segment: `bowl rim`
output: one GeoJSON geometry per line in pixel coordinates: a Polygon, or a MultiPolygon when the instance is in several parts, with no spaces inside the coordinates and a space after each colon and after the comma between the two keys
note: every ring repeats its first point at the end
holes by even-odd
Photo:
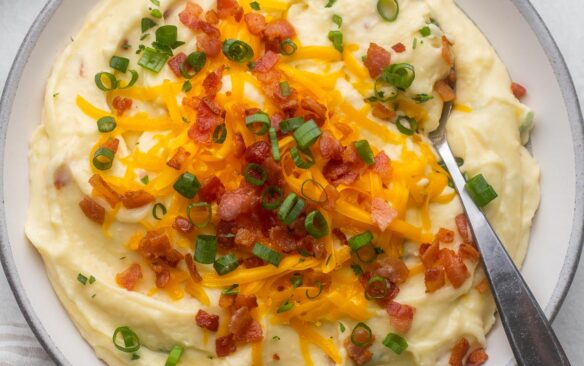
{"type": "MultiPolygon", "coordinates": [[[[528,22],[549,60],[557,80],[562,90],[562,94],[568,115],[574,147],[576,182],[582,182],[577,178],[584,178],[584,120],[573,80],[564,58],[558,46],[540,15],[529,0],[510,0],[528,22]]],[[[0,178],[0,198],[2,202],[0,206],[0,260],[12,292],[25,319],[38,340],[54,361],[61,366],[71,364],[52,340],[37,316],[26,294],[17,270],[8,237],[4,199],[4,181],[0,178]]],[[[31,25],[19,49],[8,74],[0,100],[0,165],[4,160],[7,129],[14,100],[24,68],[43,31],[63,0],[48,0],[31,25]]],[[[584,219],[584,189],[580,189],[576,189],[574,216],[569,244],[560,275],[549,301],[544,310],[547,317],[553,321],[558,313],[566,297],[574,278],[584,244],[584,228],[581,224],[584,219]]],[[[584,183],[576,185],[584,188],[584,183]]]]}

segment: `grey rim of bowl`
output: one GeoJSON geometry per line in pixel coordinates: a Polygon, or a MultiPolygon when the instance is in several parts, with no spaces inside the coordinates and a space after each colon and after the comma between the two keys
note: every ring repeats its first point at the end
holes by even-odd
{"type": "MultiPolygon", "coordinates": [[[[562,89],[571,127],[574,146],[576,174],[577,183],[584,178],[584,134],[582,114],[572,78],[562,55],[547,27],[529,0],[511,0],[535,32],[551,63],[555,74],[562,89]]],[[[0,180],[0,195],[2,202],[0,209],[0,259],[11,288],[27,322],[40,342],[56,363],[63,365],[70,364],[56,346],[36,315],[24,291],[17,272],[8,238],[5,216],[3,180],[0,180]]],[[[27,34],[18,52],[7,79],[0,101],[0,162],[4,162],[6,132],[14,98],[25,65],[43,30],[63,0],[49,0],[36,19],[27,34]]],[[[559,311],[574,278],[584,242],[584,228],[581,224],[584,218],[584,189],[576,189],[576,196],[574,218],[569,246],[562,270],[554,291],[544,311],[548,318],[553,320],[559,311]]]]}

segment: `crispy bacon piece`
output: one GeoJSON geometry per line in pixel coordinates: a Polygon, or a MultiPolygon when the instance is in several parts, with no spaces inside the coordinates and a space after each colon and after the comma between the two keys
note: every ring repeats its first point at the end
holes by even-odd
{"type": "Polygon", "coordinates": [[[217,201],[221,198],[225,191],[225,187],[221,181],[218,177],[214,175],[206,179],[203,183],[198,193],[200,200],[205,202],[210,203],[217,201]]]}
{"type": "Polygon", "coordinates": [[[112,104],[113,107],[116,111],[118,116],[122,116],[125,112],[131,108],[133,103],[131,99],[119,96],[117,96],[113,99],[112,104]]]}
{"type": "Polygon", "coordinates": [[[235,295],[231,295],[221,294],[219,300],[219,305],[222,309],[229,310],[233,306],[235,299],[235,295]]]}
{"type": "Polygon", "coordinates": [[[454,91],[450,85],[444,80],[439,80],[441,81],[436,82],[434,88],[444,102],[450,102],[455,100],[456,96],[455,92],[454,91]]]}
{"type": "Polygon", "coordinates": [[[205,14],[205,18],[206,22],[212,25],[217,25],[219,22],[219,17],[216,11],[214,10],[208,10],[205,14]]]}
{"type": "Polygon", "coordinates": [[[229,322],[228,327],[229,331],[234,334],[235,338],[238,340],[245,332],[254,320],[250,313],[249,308],[244,306],[235,310],[229,322]]]}
{"type": "Polygon", "coordinates": [[[277,246],[277,248],[286,253],[292,252],[296,250],[300,247],[300,244],[296,238],[290,230],[285,226],[275,226],[269,230],[269,237],[272,242],[277,246]]]}
{"type": "Polygon", "coordinates": [[[234,155],[236,158],[240,158],[245,153],[246,149],[245,143],[242,134],[238,132],[234,134],[234,155]]]}
{"type": "Polygon", "coordinates": [[[53,184],[56,189],[59,190],[66,186],[71,182],[72,178],[71,173],[67,165],[63,164],[60,165],[60,166],[56,168],[53,174],[53,184]]]}
{"type": "Polygon", "coordinates": [[[344,184],[349,185],[355,182],[359,178],[359,173],[354,170],[353,164],[347,163],[340,161],[332,160],[327,163],[323,169],[323,174],[328,181],[334,185],[344,184]]]}
{"type": "Polygon", "coordinates": [[[203,82],[203,86],[207,95],[213,96],[221,90],[222,86],[222,81],[224,66],[222,66],[207,75],[203,82]]]}
{"type": "Polygon", "coordinates": [[[217,6],[218,14],[220,18],[226,18],[230,16],[234,16],[235,20],[239,22],[243,15],[243,10],[236,0],[217,0],[217,6]]]}
{"type": "Polygon", "coordinates": [[[397,216],[398,215],[397,211],[382,198],[377,197],[372,200],[371,205],[371,216],[373,223],[377,225],[382,232],[385,231],[397,216]]]}
{"type": "Polygon", "coordinates": [[[245,329],[244,333],[239,336],[236,335],[236,340],[247,343],[252,343],[261,341],[263,338],[263,331],[259,322],[253,320],[251,324],[245,329]]]}
{"type": "Polygon", "coordinates": [[[248,188],[240,188],[233,191],[226,192],[221,198],[218,208],[218,216],[225,221],[231,221],[241,214],[247,213],[251,211],[252,205],[255,198],[252,194],[252,191],[248,188]]]}
{"type": "Polygon", "coordinates": [[[415,308],[392,301],[386,306],[386,310],[389,316],[391,326],[398,332],[404,334],[408,332],[411,326],[415,312],[415,308]]]}
{"type": "Polygon", "coordinates": [[[262,165],[267,172],[268,176],[267,182],[272,185],[281,186],[285,186],[285,180],[282,172],[282,168],[280,164],[275,161],[272,157],[273,156],[269,156],[263,161],[262,165]]]}
{"type": "Polygon", "coordinates": [[[479,366],[484,364],[488,360],[488,356],[484,349],[480,348],[476,350],[472,352],[471,352],[467,359],[466,364],[466,366],[479,366]]]}
{"type": "Polygon", "coordinates": [[[210,136],[216,126],[222,123],[223,119],[220,112],[218,115],[216,108],[216,104],[206,96],[199,105],[196,121],[189,129],[188,133],[190,138],[196,141],[203,142],[207,142],[210,138],[210,136]],[[206,100],[209,102],[204,102],[206,100]]]}
{"type": "Polygon", "coordinates": [[[430,268],[425,271],[425,275],[424,280],[426,289],[426,293],[432,293],[443,287],[445,284],[445,274],[443,268],[430,268]]]}
{"type": "Polygon", "coordinates": [[[258,36],[262,35],[262,34],[266,28],[267,24],[265,18],[262,14],[256,13],[249,13],[244,15],[244,19],[248,29],[251,34],[258,36]]]}
{"type": "Polygon", "coordinates": [[[200,30],[200,20],[199,18],[203,12],[203,9],[199,5],[192,2],[188,1],[183,11],[179,13],[179,19],[182,24],[193,30],[200,30]]]}
{"type": "Polygon", "coordinates": [[[186,218],[182,216],[177,216],[174,221],[172,225],[173,228],[178,231],[184,234],[186,234],[190,233],[194,229],[194,225],[186,218]]]}
{"type": "Polygon", "coordinates": [[[119,140],[116,138],[112,139],[110,138],[104,143],[99,147],[110,149],[114,154],[117,153],[119,146],[119,140]]]}
{"type": "Polygon", "coordinates": [[[436,236],[439,241],[443,243],[452,243],[454,240],[454,232],[450,230],[444,228],[440,228],[436,236]]]}
{"type": "Polygon", "coordinates": [[[261,164],[269,157],[271,153],[271,149],[270,145],[265,141],[258,141],[247,147],[245,154],[245,158],[247,162],[252,163],[261,164]]]}
{"type": "Polygon", "coordinates": [[[197,326],[210,331],[215,332],[219,329],[219,315],[210,314],[205,311],[201,309],[197,313],[195,318],[197,326]]]}
{"type": "Polygon", "coordinates": [[[350,145],[346,147],[345,148],[343,152],[342,161],[346,163],[353,163],[360,162],[362,161],[358,152],[354,145],[350,145]]]}
{"type": "Polygon", "coordinates": [[[165,288],[168,284],[170,282],[171,276],[170,271],[167,265],[163,263],[157,263],[152,265],[152,269],[155,273],[156,277],[155,283],[158,288],[165,288]]]}
{"type": "Polygon", "coordinates": [[[318,102],[313,98],[309,96],[307,96],[302,99],[300,104],[303,109],[310,112],[314,113],[318,117],[316,121],[320,123],[324,122],[327,116],[327,108],[323,105],[318,102]]]}
{"type": "Polygon", "coordinates": [[[201,51],[205,53],[209,58],[213,58],[218,56],[221,52],[221,42],[220,38],[206,33],[201,33],[196,36],[197,42],[197,48],[201,51]]]}
{"type": "Polygon", "coordinates": [[[522,99],[527,93],[527,91],[525,87],[518,83],[513,82],[511,85],[511,89],[514,95],[517,99],[522,99]]]}
{"type": "Polygon", "coordinates": [[[451,352],[451,355],[449,359],[449,365],[454,366],[463,366],[463,360],[466,354],[470,348],[469,342],[463,337],[458,340],[455,344],[451,352]]]}
{"type": "Polygon", "coordinates": [[[234,335],[230,333],[230,334],[222,337],[218,337],[215,342],[216,344],[216,352],[218,357],[225,357],[236,351],[236,346],[234,338],[234,335]]]}
{"type": "Polygon", "coordinates": [[[406,51],[406,48],[404,44],[400,42],[392,46],[392,49],[397,53],[402,53],[406,51]]]}
{"type": "Polygon", "coordinates": [[[458,252],[458,256],[464,259],[466,259],[470,260],[474,262],[478,262],[480,255],[479,251],[471,244],[466,243],[462,243],[459,247],[458,252]]]}
{"type": "Polygon", "coordinates": [[[393,169],[391,164],[391,160],[385,152],[381,151],[376,155],[374,159],[374,163],[372,168],[374,172],[375,172],[379,175],[381,179],[384,184],[389,184],[392,178],[393,169]]]}
{"type": "Polygon", "coordinates": [[[113,190],[101,176],[95,173],[89,180],[90,184],[98,195],[104,198],[112,208],[118,204],[122,198],[117,192],[113,190]]]}
{"type": "Polygon", "coordinates": [[[338,228],[334,228],[332,232],[335,237],[339,240],[342,245],[348,245],[348,240],[346,234],[343,232],[338,228]]]}
{"type": "Polygon", "coordinates": [[[201,282],[202,278],[199,273],[193,260],[193,258],[191,254],[185,254],[184,258],[187,268],[192,279],[196,282],[201,282]]]}
{"type": "Polygon", "coordinates": [[[272,358],[274,361],[278,361],[280,360],[280,356],[276,353],[274,354],[273,354],[272,358]]]}
{"type": "Polygon", "coordinates": [[[79,204],[81,209],[87,218],[101,225],[104,223],[105,217],[105,209],[92,199],[88,196],[84,196],[83,200],[79,204]]]}
{"type": "Polygon", "coordinates": [[[141,267],[138,263],[134,263],[125,270],[121,272],[116,275],[116,282],[121,286],[125,288],[129,291],[133,290],[138,282],[143,278],[141,267]]]}
{"type": "Polygon", "coordinates": [[[405,264],[399,259],[391,256],[387,256],[378,261],[379,268],[377,268],[372,274],[386,278],[392,282],[398,284],[404,283],[407,279],[409,275],[409,270],[405,264]]]}
{"type": "Polygon", "coordinates": [[[249,295],[239,294],[235,296],[234,306],[234,310],[236,310],[243,307],[246,307],[251,310],[252,309],[258,307],[257,298],[255,295],[249,295]]]}
{"type": "Polygon", "coordinates": [[[255,230],[251,230],[247,228],[241,228],[239,229],[238,229],[235,235],[235,244],[240,247],[249,248],[254,245],[255,242],[257,241],[258,237],[255,230]]]}
{"type": "Polygon", "coordinates": [[[340,142],[336,139],[334,137],[330,132],[324,131],[321,136],[319,140],[319,149],[321,154],[325,159],[332,160],[342,160],[343,147],[340,142]]]}
{"type": "Polygon", "coordinates": [[[445,272],[447,277],[452,284],[454,288],[458,288],[462,286],[466,280],[471,276],[468,270],[461,257],[455,254],[452,250],[448,249],[441,249],[439,255],[440,259],[444,265],[445,272]]]}
{"type": "Polygon", "coordinates": [[[183,52],[180,52],[173,57],[168,61],[168,65],[172,71],[176,76],[180,78],[182,75],[180,69],[181,66],[186,66],[187,55],[183,52]]]}
{"type": "Polygon", "coordinates": [[[173,156],[167,163],[167,166],[177,170],[181,170],[183,165],[187,160],[191,154],[185,149],[182,146],[178,148],[178,149],[173,156]]]}
{"type": "Polygon", "coordinates": [[[280,52],[280,45],[283,40],[293,38],[296,34],[294,27],[288,21],[283,19],[279,19],[271,22],[267,25],[264,31],[264,38],[266,45],[266,49],[276,52],[280,52]]]}
{"type": "Polygon", "coordinates": [[[280,56],[276,53],[272,51],[268,50],[267,52],[256,61],[254,69],[255,72],[264,73],[272,70],[274,66],[278,63],[280,56]]]}
{"type": "Polygon", "coordinates": [[[121,197],[122,202],[124,206],[128,209],[134,209],[142,207],[151,203],[155,201],[155,197],[151,194],[143,190],[136,191],[129,191],[124,193],[121,197]]]}
{"type": "Polygon", "coordinates": [[[244,267],[248,268],[255,268],[263,266],[265,264],[261,258],[254,256],[243,259],[239,262],[242,263],[244,267]]]}
{"type": "Polygon", "coordinates": [[[442,57],[444,61],[445,61],[447,65],[452,67],[454,65],[454,61],[452,58],[451,47],[451,43],[446,36],[442,36],[442,57]]]}
{"type": "Polygon", "coordinates": [[[344,342],[344,345],[347,351],[348,356],[352,359],[355,364],[359,366],[363,365],[370,361],[373,355],[373,353],[369,350],[370,346],[360,347],[352,343],[350,337],[347,337],[344,342]]]}
{"type": "Polygon", "coordinates": [[[233,248],[235,235],[237,228],[237,224],[233,221],[228,221],[220,220],[217,226],[217,234],[218,244],[220,249],[227,250],[233,248]]]}
{"type": "Polygon", "coordinates": [[[391,61],[391,54],[387,50],[380,46],[375,43],[371,43],[367,52],[367,57],[364,63],[369,72],[370,76],[374,79],[381,75],[381,74],[386,67],[390,65],[391,61]]]}
{"type": "Polygon", "coordinates": [[[420,258],[425,268],[432,268],[439,258],[439,254],[440,250],[438,241],[435,241],[431,244],[423,244],[420,248],[420,258]]]}
{"type": "Polygon", "coordinates": [[[373,116],[374,116],[384,121],[389,121],[393,120],[396,116],[396,112],[391,108],[385,105],[380,103],[376,103],[373,107],[372,112],[373,116]]]}
{"type": "Polygon", "coordinates": [[[457,230],[463,241],[463,242],[470,243],[473,241],[471,235],[468,220],[465,214],[460,214],[455,217],[455,221],[457,229],[457,230]]]}
{"type": "Polygon", "coordinates": [[[171,267],[176,267],[177,265],[183,257],[179,252],[172,248],[169,240],[166,234],[160,233],[156,231],[148,231],[140,241],[138,250],[146,259],[164,263],[171,267]]]}

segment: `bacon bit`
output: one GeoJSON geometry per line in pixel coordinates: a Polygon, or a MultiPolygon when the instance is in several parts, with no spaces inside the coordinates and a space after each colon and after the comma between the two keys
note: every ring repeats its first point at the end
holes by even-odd
{"type": "Polygon", "coordinates": [[[467,259],[472,261],[473,262],[478,262],[480,255],[479,251],[472,245],[467,243],[462,243],[459,247],[458,252],[458,256],[464,259],[467,259]]]}
{"type": "Polygon", "coordinates": [[[227,192],[223,195],[219,203],[217,213],[220,218],[225,221],[232,221],[241,214],[250,212],[254,198],[249,188],[240,188],[233,191],[227,192]]]}
{"type": "Polygon", "coordinates": [[[258,307],[257,298],[255,295],[249,295],[240,294],[236,295],[235,300],[233,306],[234,306],[234,310],[237,310],[243,307],[246,307],[251,310],[251,309],[256,308],[258,307]]]}
{"type": "Polygon", "coordinates": [[[205,311],[201,309],[197,313],[195,318],[197,326],[210,331],[215,332],[219,329],[219,315],[210,314],[205,311]]]}
{"type": "Polygon", "coordinates": [[[172,71],[176,76],[180,78],[182,75],[180,69],[181,66],[186,66],[187,55],[183,52],[180,52],[173,57],[168,61],[168,65],[172,71]]]}
{"type": "Polygon", "coordinates": [[[318,102],[310,96],[307,96],[302,99],[300,104],[303,109],[313,113],[319,118],[315,121],[320,123],[324,122],[327,116],[327,108],[323,105],[318,102]]]}
{"type": "Polygon", "coordinates": [[[121,198],[123,205],[128,209],[134,209],[142,207],[151,203],[157,199],[153,195],[143,190],[139,190],[137,191],[129,191],[123,194],[121,198]]]}
{"type": "Polygon", "coordinates": [[[405,282],[409,276],[409,270],[405,264],[399,259],[391,256],[387,256],[378,261],[379,268],[377,268],[372,274],[386,278],[393,283],[401,284],[405,282]]]}
{"type": "Polygon", "coordinates": [[[233,305],[235,300],[235,296],[233,295],[231,295],[221,294],[219,300],[219,306],[223,309],[227,310],[231,308],[233,305]]]}
{"type": "Polygon", "coordinates": [[[183,165],[187,160],[190,157],[191,153],[189,152],[181,146],[178,149],[173,156],[167,163],[167,166],[177,170],[181,170],[183,165]]]}
{"type": "Polygon", "coordinates": [[[452,250],[448,249],[440,249],[440,259],[444,265],[446,275],[449,280],[452,284],[455,289],[461,287],[470,276],[469,272],[461,257],[455,254],[452,250]]]}
{"type": "Polygon", "coordinates": [[[105,218],[105,209],[92,199],[88,196],[84,196],[83,200],[78,204],[86,217],[98,224],[103,225],[105,218]]]}
{"type": "Polygon", "coordinates": [[[463,366],[463,361],[464,357],[470,348],[469,342],[463,337],[458,340],[451,351],[451,355],[449,359],[449,365],[454,366],[463,366]]]}
{"type": "Polygon", "coordinates": [[[278,63],[280,56],[276,53],[272,51],[268,50],[265,54],[256,61],[255,66],[253,70],[255,72],[264,73],[272,70],[274,66],[278,63]]]}
{"type": "Polygon", "coordinates": [[[484,349],[480,348],[476,350],[472,352],[471,352],[467,359],[466,364],[466,366],[479,366],[484,364],[488,360],[488,356],[484,349]]]}
{"type": "Polygon", "coordinates": [[[256,234],[256,232],[247,228],[241,228],[237,230],[235,237],[235,244],[240,247],[249,248],[257,241],[258,237],[256,234]]]}
{"type": "Polygon", "coordinates": [[[373,353],[369,349],[371,345],[364,347],[360,347],[352,343],[350,337],[347,337],[344,342],[344,345],[347,351],[348,356],[353,360],[356,365],[360,366],[365,364],[371,360],[373,353]]]}
{"type": "Polygon", "coordinates": [[[112,208],[118,204],[122,198],[117,192],[113,190],[101,176],[95,173],[89,180],[90,184],[98,195],[104,198],[112,208]]]}
{"type": "Polygon", "coordinates": [[[200,200],[205,202],[210,203],[217,201],[221,198],[225,191],[225,187],[222,182],[218,177],[214,175],[206,179],[203,183],[198,193],[200,200]]]}
{"type": "Polygon", "coordinates": [[[331,160],[327,163],[323,169],[323,174],[328,181],[335,185],[344,184],[349,185],[355,182],[359,178],[359,173],[354,170],[353,164],[347,163],[340,161],[331,160]]]}
{"type": "Polygon", "coordinates": [[[225,357],[232,353],[236,352],[236,346],[234,338],[234,335],[230,333],[230,334],[222,337],[218,337],[215,342],[216,344],[216,352],[218,357],[225,357]]]}
{"type": "Polygon", "coordinates": [[[362,160],[357,150],[354,145],[350,145],[344,148],[342,159],[344,163],[353,163],[362,162],[362,160]]]}
{"type": "Polygon", "coordinates": [[[271,147],[267,142],[263,141],[258,141],[247,147],[245,154],[245,158],[247,162],[252,163],[261,164],[270,156],[271,152],[271,147]]]}
{"type": "Polygon", "coordinates": [[[133,290],[138,282],[143,278],[141,267],[138,263],[134,263],[122,272],[118,273],[116,276],[116,281],[119,285],[123,287],[129,291],[133,290]]]}
{"type": "Polygon", "coordinates": [[[462,239],[464,243],[472,243],[473,241],[470,232],[469,223],[468,225],[468,220],[465,214],[460,214],[455,217],[455,221],[457,228],[458,232],[462,239]]]}
{"type": "Polygon", "coordinates": [[[432,293],[443,287],[445,284],[445,274],[443,268],[430,268],[425,271],[425,276],[424,280],[426,289],[426,293],[432,293]]]}
{"type": "Polygon", "coordinates": [[[216,95],[222,87],[222,78],[224,69],[224,65],[214,71],[209,73],[206,77],[203,82],[203,86],[207,95],[212,96],[216,95]]]}
{"type": "Polygon", "coordinates": [[[415,312],[415,308],[407,305],[400,304],[394,301],[392,301],[387,305],[386,310],[390,318],[390,322],[391,326],[395,328],[397,332],[404,334],[408,332],[411,326],[415,312]]]}
{"type": "Polygon", "coordinates": [[[384,121],[389,121],[393,120],[396,116],[396,112],[391,108],[385,105],[380,103],[376,103],[373,107],[372,111],[372,115],[384,121]]]}
{"type": "Polygon", "coordinates": [[[257,36],[261,36],[266,28],[267,24],[265,18],[262,14],[256,13],[249,13],[244,15],[244,19],[250,33],[257,36]]]}
{"type": "Polygon", "coordinates": [[[212,25],[217,25],[219,22],[219,17],[216,11],[214,10],[210,10],[205,13],[205,21],[212,25]]]}
{"type": "Polygon", "coordinates": [[[174,221],[172,225],[173,228],[178,231],[184,234],[188,234],[189,233],[194,229],[194,225],[186,218],[182,216],[177,216],[174,221]]]}
{"type": "Polygon", "coordinates": [[[342,245],[348,245],[348,240],[346,234],[342,232],[339,228],[334,228],[332,232],[335,237],[340,241],[342,245]]]}
{"type": "Polygon", "coordinates": [[[391,164],[391,160],[383,150],[376,155],[374,159],[374,163],[372,168],[374,172],[375,172],[379,175],[381,179],[384,184],[389,184],[392,178],[393,169],[391,164]]]}
{"type": "Polygon", "coordinates": [[[193,30],[200,30],[200,25],[199,27],[200,22],[199,17],[203,13],[203,9],[199,5],[189,1],[186,5],[183,11],[179,13],[179,19],[182,24],[193,30]]]}
{"type": "Polygon", "coordinates": [[[166,234],[162,234],[155,231],[148,231],[140,241],[138,251],[147,259],[153,261],[161,261],[171,267],[176,267],[179,262],[183,257],[179,252],[172,248],[169,240],[166,234]]]}
{"type": "Polygon", "coordinates": [[[438,241],[435,241],[431,244],[423,244],[420,248],[420,258],[426,269],[432,268],[437,261],[439,257],[440,250],[438,241]]]}
{"type": "Polygon", "coordinates": [[[113,99],[112,104],[113,107],[116,111],[118,116],[122,115],[128,110],[132,107],[132,100],[128,98],[117,96],[113,99]]]}
{"type": "Polygon", "coordinates": [[[382,198],[377,197],[372,200],[371,205],[371,216],[373,223],[377,225],[379,229],[383,232],[385,231],[397,216],[398,212],[382,198]]]}
{"type": "Polygon", "coordinates": [[[217,225],[217,235],[219,248],[226,250],[231,249],[234,245],[234,235],[236,231],[236,223],[232,221],[227,221],[221,220],[217,225]]]}
{"type": "Polygon", "coordinates": [[[72,178],[71,173],[67,165],[63,164],[62,164],[54,170],[53,177],[53,181],[54,187],[58,190],[59,190],[66,186],[71,182],[72,178]]]}
{"type": "Polygon", "coordinates": [[[168,284],[170,282],[171,274],[170,276],[170,271],[166,265],[164,264],[153,264],[151,269],[155,272],[156,278],[156,286],[159,288],[165,288],[168,284]]]}
{"type": "Polygon", "coordinates": [[[202,278],[199,273],[193,260],[193,258],[191,254],[185,254],[184,258],[187,268],[192,279],[196,282],[201,282],[202,278]]]}
{"type": "Polygon", "coordinates": [[[265,263],[259,257],[253,256],[240,260],[240,263],[247,268],[255,268],[260,267],[265,265],[265,263]]]}
{"type": "Polygon", "coordinates": [[[112,139],[110,138],[104,143],[99,147],[110,149],[114,154],[117,153],[119,146],[119,140],[116,138],[112,139]]]}
{"type": "Polygon", "coordinates": [[[442,36],[442,57],[448,66],[452,67],[454,64],[454,62],[452,58],[451,47],[451,43],[446,36],[442,36]]]}
{"type": "Polygon", "coordinates": [[[215,114],[216,110],[210,108],[209,105],[213,106],[214,103],[205,103],[203,102],[199,104],[197,116],[196,123],[192,125],[189,129],[188,133],[190,138],[196,141],[203,142],[207,142],[210,138],[213,129],[223,121],[223,117],[222,117],[216,113],[215,114]]]}
{"type": "Polygon", "coordinates": [[[229,331],[234,334],[237,340],[244,334],[246,330],[251,324],[254,320],[250,313],[249,308],[244,306],[235,310],[229,322],[228,327],[229,331]]]}
{"type": "Polygon", "coordinates": [[[218,14],[220,18],[226,18],[230,16],[234,16],[235,20],[239,22],[243,15],[243,10],[236,0],[217,0],[217,4],[218,14]]]}
{"type": "Polygon", "coordinates": [[[280,357],[276,352],[272,357],[274,361],[279,361],[280,359],[280,357]]]}
{"type": "Polygon", "coordinates": [[[455,100],[456,96],[455,92],[454,91],[450,85],[444,80],[439,80],[441,81],[436,82],[434,88],[444,102],[450,102],[455,100]]]}
{"type": "Polygon", "coordinates": [[[390,65],[391,61],[391,54],[387,50],[380,46],[375,43],[371,43],[367,52],[367,57],[364,63],[369,72],[370,76],[375,79],[380,75],[386,67],[390,65]]]}
{"type": "Polygon", "coordinates": [[[189,109],[196,112],[201,102],[201,98],[194,96],[185,96],[182,101],[182,106],[189,109]]]}
{"type": "Polygon", "coordinates": [[[245,153],[246,149],[245,143],[242,134],[238,132],[234,134],[234,155],[236,158],[240,158],[245,153]]]}
{"type": "Polygon", "coordinates": [[[261,341],[263,338],[263,331],[260,324],[257,321],[253,320],[251,324],[246,328],[244,333],[239,336],[236,335],[236,340],[247,343],[252,343],[261,341]]]}
{"type": "Polygon", "coordinates": [[[513,82],[511,85],[511,89],[514,96],[518,99],[522,99],[527,93],[527,91],[525,87],[518,83],[513,82]]]}
{"type": "Polygon", "coordinates": [[[319,149],[321,154],[325,159],[332,160],[341,160],[343,152],[343,147],[340,142],[336,139],[334,137],[330,132],[324,131],[321,136],[319,140],[319,149]]]}
{"type": "Polygon", "coordinates": [[[475,287],[480,294],[485,294],[490,288],[488,281],[485,279],[484,279],[478,283],[475,287]]]}
{"type": "Polygon", "coordinates": [[[270,155],[263,163],[262,165],[266,171],[268,175],[267,182],[272,185],[281,186],[285,186],[285,180],[282,172],[282,168],[279,163],[277,163],[270,155]]]}
{"type": "Polygon", "coordinates": [[[276,52],[280,51],[280,43],[286,39],[291,39],[297,34],[294,28],[287,20],[281,19],[270,22],[266,27],[264,31],[264,39],[266,43],[266,49],[276,52]]]}
{"type": "Polygon", "coordinates": [[[294,235],[290,231],[288,227],[284,226],[277,226],[269,229],[269,237],[272,242],[277,246],[277,248],[286,253],[292,252],[298,249],[300,245],[294,235]]]}
{"type": "Polygon", "coordinates": [[[397,53],[402,53],[406,51],[406,46],[402,43],[401,42],[392,46],[392,49],[397,53]]]}
{"type": "Polygon", "coordinates": [[[203,33],[196,36],[197,42],[197,49],[205,53],[209,58],[213,58],[218,56],[221,52],[221,42],[219,37],[215,37],[207,34],[203,33]]]}
{"type": "Polygon", "coordinates": [[[437,238],[440,242],[445,243],[452,243],[454,240],[454,232],[450,230],[444,228],[440,228],[437,234],[437,238]]]}

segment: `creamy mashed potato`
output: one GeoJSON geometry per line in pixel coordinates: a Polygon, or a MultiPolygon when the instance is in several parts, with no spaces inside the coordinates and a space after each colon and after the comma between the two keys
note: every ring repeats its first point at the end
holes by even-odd
{"type": "MultiPolygon", "coordinates": [[[[139,66],[138,44],[151,45],[157,28],[141,31],[141,19],[150,18],[160,25],[178,25],[178,40],[186,42],[173,51],[189,54],[197,49],[197,33],[182,24],[179,16],[186,2],[160,0],[160,7],[146,0],[100,0],[73,43],[62,53],[48,82],[42,123],[32,137],[30,155],[31,194],[26,233],[43,257],[53,287],[85,339],[108,365],[163,365],[174,345],[184,348],[179,364],[214,365],[246,365],[353,364],[344,343],[358,321],[366,322],[375,336],[368,365],[446,365],[454,344],[464,336],[473,350],[487,345],[485,335],[493,325],[495,306],[489,293],[484,291],[484,275],[476,261],[464,260],[470,275],[457,289],[447,280],[445,285],[431,294],[426,291],[424,268],[418,256],[420,244],[431,242],[441,227],[455,232],[454,242],[443,247],[455,249],[462,239],[456,229],[455,217],[463,211],[424,136],[437,126],[443,103],[434,85],[448,77],[451,67],[445,60],[443,36],[448,38],[457,76],[455,108],[448,125],[448,139],[455,155],[465,160],[461,169],[471,177],[482,174],[499,195],[484,210],[515,262],[521,264],[526,252],[532,219],[539,202],[539,168],[522,144],[530,127],[530,111],[511,94],[509,74],[487,40],[451,0],[399,0],[400,14],[394,22],[383,21],[376,10],[376,0],[352,1],[339,0],[329,8],[324,0],[292,1],[258,0],[267,21],[284,17],[295,27],[298,50],[293,56],[280,58],[279,70],[299,94],[314,93],[328,109],[327,123],[352,125],[352,140],[368,139],[376,154],[383,150],[392,160],[394,181],[384,185],[383,199],[398,217],[383,231],[367,216],[354,226],[348,201],[368,212],[372,204],[356,204],[343,196],[326,219],[351,237],[367,229],[373,230],[383,255],[400,256],[410,271],[394,301],[416,309],[410,329],[400,333],[391,321],[385,308],[363,298],[361,286],[348,265],[358,262],[336,238],[327,242],[327,258],[302,258],[296,253],[284,257],[277,273],[272,265],[268,271],[274,280],[309,269],[331,275],[337,283],[323,292],[342,296],[323,305],[331,310],[321,321],[309,322],[304,314],[282,321],[278,291],[259,278],[245,281],[242,267],[224,276],[216,275],[212,265],[196,265],[204,280],[200,284],[190,280],[184,262],[172,271],[172,282],[163,288],[156,288],[156,276],[138,247],[142,235],[161,224],[152,217],[154,201],[136,208],[110,207],[103,197],[97,197],[89,179],[99,173],[119,194],[141,185],[175,217],[178,197],[169,181],[166,164],[178,146],[189,144],[186,129],[195,117],[181,102],[202,80],[198,75],[192,81],[193,89],[185,94],[184,82],[166,65],[158,74],[139,66]],[[417,118],[420,133],[408,137],[397,130],[394,118],[386,122],[372,114],[371,104],[363,100],[372,96],[373,82],[361,60],[373,42],[391,52],[391,64],[410,63],[415,69],[415,80],[391,107],[399,114],[417,118]],[[238,343],[236,352],[226,357],[217,357],[215,339],[226,334],[229,312],[218,305],[222,290],[235,283],[240,284],[242,293],[256,293],[261,306],[252,313],[263,329],[263,340],[252,344],[238,343]],[[106,93],[96,87],[95,74],[108,70],[112,55],[127,57],[139,78],[134,88],[106,93]],[[97,146],[105,141],[95,122],[106,113],[117,118],[119,146],[111,169],[98,171],[91,163],[97,146]],[[111,341],[115,328],[127,325],[141,340],[138,360],[117,349],[111,341]],[[85,196],[91,196],[107,211],[102,226],[90,221],[78,205],[85,196]],[[143,277],[130,292],[115,277],[134,263],[141,264],[143,277]],[[196,326],[194,317],[200,309],[221,316],[218,334],[196,326]],[[388,333],[399,333],[407,342],[408,348],[398,356],[381,342],[388,333]],[[134,102],[124,117],[114,115],[113,96],[130,97],[134,102]],[[334,30],[343,32],[343,54],[334,49],[328,36],[334,30]],[[164,19],[153,17],[149,8],[159,10],[164,19]],[[343,18],[340,29],[333,21],[333,15],[343,18]],[[425,103],[416,103],[411,99],[426,95],[425,103]],[[391,47],[400,43],[406,47],[402,53],[391,47]],[[432,196],[429,191],[437,184],[441,190],[432,196]],[[355,308],[343,311],[344,300],[355,308]],[[80,274],[88,279],[85,285],[78,280],[80,274]],[[396,187],[403,187],[406,193],[400,196],[396,187]]],[[[248,102],[263,110],[270,101],[246,68],[210,59],[199,75],[206,75],[221,63],[228,64],[217,100],[224,102],[230,124],[231,100],[242,92],[248,102]]],[[[214,169],[213,154],[218,162],[230,155],[219,148],[192,148],[191,169],[200,179],[214,169]]],[[[173,246],[180,254],[193,253],[195,235],[168,234],[173,246]]],[[[242,179],[240,170],[220,175],[227,190],[235,190],[242,179]]],[[[238,27],[247,27],[230,19],[220,32],[236,35],[238,27]]],[[[213,205],[213,224],[193,233],[213,234],[217,221],[217,205],[213,205]]],[[[203,0],[196,2],[204,9],[216,8],[215,1],[203,0]]],[[[283,157],[290,147],[282,138],[280,145],[283,157]]],[[[253,11],[247,2],[240,2],[246,14],[253,11]]],[[[130,74],[117,74],[120,79],[129,80],[130,74]]],[[[234,144],[230,134],[225,144],[234,144]]]]}

